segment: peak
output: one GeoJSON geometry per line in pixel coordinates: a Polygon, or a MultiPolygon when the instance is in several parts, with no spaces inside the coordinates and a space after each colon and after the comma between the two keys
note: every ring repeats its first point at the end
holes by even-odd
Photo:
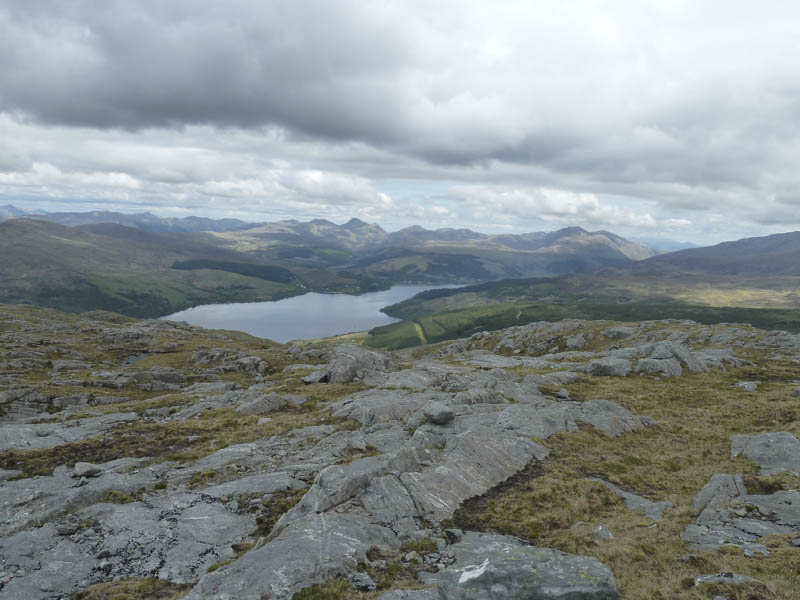
{"type": "Polygon", "coordinates": [[[351,228],[369,226],[369,224],[357,218],[352,218],[341,226],[343,227],[351,228]]]}
{"type": "Polygon", "coordinates": [[[581,227],[577,226],[570,227],[566,227],[558,230],[553,233],[561,236],[565,235],[584,234],[589,233],[581,227]]]}

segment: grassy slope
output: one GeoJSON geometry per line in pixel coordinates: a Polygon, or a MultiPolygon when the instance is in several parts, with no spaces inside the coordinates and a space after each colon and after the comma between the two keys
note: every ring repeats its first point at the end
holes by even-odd
{"type": "Polygon", "coordinates": [[[171,268],[176,261],[190,259],[212,259],[236,262],[252,262],[250,257],[216,247],[197,235],[155,234],[118,226],[99,226],[72,228],[36,221],[11,221],[0,224],[0,254],[5,258],[0,267],[0,302],[29,303],[75,311],[102,309],[135,316],[154,316],[164,314],[199,303],[241,300],[274,299],[297,293],[298,287],[292,283],[282,283],[220,270],[177,271],[171,268]]]}
{"type": "MultiPolygon", "coordinates": [[[[745,458],[729,459],[731,435],[785,430],[800,435],[796,401],[790,394],[796,388],[797,366],[787,361],[776,361],[764,352],[735,350],[755,364],[736,369],[670,378],[632,376],[623,378],[593,377],[568,386],[573,399],[580,401],[602,398],[621,403],[636,413],[655,417],[659,425],[611,439],[586,426],[578,433],[559,434],[542,443],[552,452],[539,471],[487,496],[483,502],[468,503],[456,514],[455,525],[515,535],[550,548],[597,557],[612,569],[623,598],[634,600],[712,598],[716,595],[737,599],[766,598],[794,599],[800,582],[800,552],[788,546],[792,536],[773,536],[766,541],[772,552],[769,558],[748,558],[739,550],[725,546],[717,553],[692,554],[679,535],[698,515],[692,508],[692,499],[714,473],[743,473],[750,493],[769,493],[777,489],[798,489],[800,478],[786,474],[760,477],[756,465],[745,458]],[[656,501],[669,500],[674,506],[658,524],[625,507],[624,502],[587,477],[599,477],[656,501]],[[690,580],[698,574],[723,572],[746,574],[767,584],[762,586],[690,588],[690,580]],[[734,389],[735,382],[743,380],[759,380],[764,383],[753,394],[734,389]],[[602,523],[614,533],[614,540],[600,541],[591,536],[592,529],[602,523]]],[[[521,375],[532,370],[517,369],[521,375]]]]}
{"type": "MultiPolygon", "coordinates": [[[[600,279],[596,276],[574,276],[567,278],[548,278],[498,281],[459,289],[428,291],[402,302],[386,308],[385,313],[405,321],[372,329],[366,345],[393,349],[420,345],[419,337],[413,334],[413,327],[420,327],[429,342],[465,337],[482,330],[491,330],[543,320],[557,320],[565,318],[639,320],[674,318],[689,319],[702,323],[745,322],[761,328],[800,331],[800,309],[784,307],[783,296],[776,292],[775,309],[735,305],[736,281],[727,280],[715,286],[713,282],[703,281],[703,287],[696,286],[694,280],[687,278],[648,288],[645,281],[635,282],[636,286],[618,280],[600,279]],[[705,304],[696,298],[707,298],[713,293],[717,302],[705,304]]],[[[780,280],[787,294],[793,294],[797,280],[793,278],[780,280]]],[[[771,290],[754,287],[768,296],[771,290]]]]}

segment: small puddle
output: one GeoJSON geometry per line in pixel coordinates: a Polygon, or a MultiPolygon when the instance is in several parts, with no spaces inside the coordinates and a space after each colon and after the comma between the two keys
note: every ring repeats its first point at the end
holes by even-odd
{"type": "Polygon", "coordinates": [[[140,354],[132,355],[128,356],[123,359],[122,365],[125,366],[132,365],[149,356],[149,353],[145,352],[140,354]]]}

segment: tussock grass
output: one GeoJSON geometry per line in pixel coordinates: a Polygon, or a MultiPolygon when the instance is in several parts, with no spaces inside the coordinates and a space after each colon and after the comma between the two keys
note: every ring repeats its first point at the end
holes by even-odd
{"type": "Polygon", "coordinates": [[[242,416],[229,407],[205,411],[194,417],[186,420],[158,423],[145,420],[121,425],[100,437],[44,449],[0,452],[0,468],[21,470],[23,476],[48,475],[59,465],[71,466],[80,461],[100,463],[124,457],[137,458],[148,457],[156,461],[165,460],[183,462],[199,459],[227,446],[253,441],[312,425],[334,425],[349,429],[353,426],[348,420],[331,417],[326,408],[318,409],[314,403],[294,409],[271,413],[269,422],[259,424],[259,416],[242,416]]]}
{"type": "Polygon", "coordinates": [[[184,596],[191,588],[192,584],[179,585],[153,578],[132,579],[109,583],[102,583],[90,586],[86,589],[72,594],[71,600],[176,600],[184,596]]]}
{"type": "Polygon", "coordinates": [[[542,546],[596,557],[611,569],[625,600],[711,599],[718,594],[730,599],[773,598],[788,600],[800,599],[800,550],[788,546],[792,536],[772,536],[766,540],[772,556],[748,558],[736,547],[724,547],[716,553],[694,554],[680,538],[681,531],[698,516],[692,507],[692,499],[714,473],[743,473],[750,493],[770,493],[778,489],[800,489],[800,478],[785,473],[767,477],[758,476],[758,466],[741,456],[731,461],[729,436],[739,433],[752,434],[768,431],[790,431],[800,438],[800,401],[790,396],[800,371],[791,362],[769,361],[766,356],[751,351],[754,366],[667,378],[633,376],[625,378],[587,377],[567,387],[576,400],[602,398],[617,402],[637,413],[654,417],[658,425],[610,439],[588,426],[575,433],[560,433],[542,443],[551,450],[540,477],[524,479],[481,504],[463,507],[461,516],[476,528],[515,535],[542,546]],[[599,477],[652,500],[668,500],[674,504],[659,523],[626,508],[622,501],[587,477],[599,477]],[[710,585],[694,588],[692,578],[698,575],[727,572],[744,574],[762,581],[764,585],[735,588],[710,585]],[[764,382],[754,394],[733,388],[735,382],[752,379],[764,382]],[[616,536],[605,542],[592,537],[592,529],[602,523],[616,536]]]}

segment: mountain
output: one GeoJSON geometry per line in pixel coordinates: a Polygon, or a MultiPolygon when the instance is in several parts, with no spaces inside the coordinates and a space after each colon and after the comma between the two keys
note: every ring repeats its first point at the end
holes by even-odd
{"type": "Polygon", "coordinates": [[[135,316],[156,316],[199,303],[271,299],[309,291],[358,293],[387,288],[397,283],[442,284],[466,284],[509,278],[561,275],[623,265],[654,254],[652,250],[605,231],[590,232],[577,227],[515,235],[488,235],[465,229],[444,228],[431,231],[416,225],[390,234],[379,226],[354,218],[341,225],[322,219],[307,221],[287,220],[270,223],[248,223],[234,219],[162,218],[147,213],[127,214],[104,211],[85,213],[50,213],[30,220],[13,207],[5,207],[1,246],[5,260],[0,269],[0,301],[33,303],[68,310],[107,309],[135,316]]]}
{"type": "Polygon", "coordinates": [[[242,230],[254,225],[251,223],[235,219],[211,219],[192,216],[183,218],[168,218],[158,217],[150,213],[140,213],[130,214],[106,211],[78,212],[36,213],[25,213],[21,211],[11,216],[35,216],[35,218],[67,226],[75,226],[106,223],[114,223],[147,231],[158,232],[194,232],[209,231],[220,232],[242,230]]]}
{"type": "Polygon", "coordinates": [[[654,249],[660,253],[672,252],[685,249],[702,247],[694,243],[663,238],[635,237],[636,238],[631,238],[631,240],[654,249]]]}
{"type": "Polygon", "coordinates": [[[0,221],[18,217],[25,215],[26,213],[12,205],[8,204],[9,205],[0,206],[0,221]]]}
{"type": "Polygon", "coordinates": [[[800,276],[800,232],[788,232],[721,243],[714,246],[681,250],[664,255],[654,257],[636,264],[626,266],[624,270],[636,273],[670,273],[677,272],[732,276],[752,275],[765,276],[800,276]]]}
{"type": "Polygon", "coordinates": [[[445,228],[434,230],[427,230],[419,226],[414,226],[390,234],[387,244],[393,246],[416,247],[423,246],[480,248],[501,251],[520,251],[550,253],[560,253],[574,255],[589,253],[596,257],[600,255],[612,262],[618,260],[640,260],[656,255],[656,251],[642,244],[630,241],[607,231],[589,232],[580,227],[568,227],[552,232],[536,232],[520,234],[501,234],[489,235],[475,232],[468,229],[457,229],[445,228]]]}
{"type": "Polygon", "coordinates": [[[0,282],[0,303],[27,303],[76,311],[95,309],[111,310],[134,316],[155,316],[165,314],[200,303],[275,299],[298,293],[303,289],[293,273],[285,268],[260,261],[255,257],[219,247],[208,234],[169,234],[148,232],[115,224],[105,224],[70,227],[39,220],[16,218],[0,222],[0,282]]]}
{"type": "Polygon", "coordinates": [[[295,220],[287,220],[270,223],[251,224],[246,230],[233,232],[222,237],[234,244],[239,244],[251,250],[266,250],[281,247],[286,249],[297,248],[327,248],[338,251],[359,252],[381,246],[387,239],[387,234],[378,224],[370,224],[355,218],[340,226],[324,219],[315,219],[308,222],[302,222],[295,220]]]}
{"type": "Polygon", "coordinates": [[[486,235],[463,229],[441,229],[432,231],[419,227],[412,227],[390,234],[386,247],[361,258],[356,264],[365,274],[376,277],[404,278],[409,281],[434,283],[443,282],[443,277],[448,276],[461,283],[520,277],[561,275],[604,267],[624,265],[632,261],[653,256],[656,251],[604,231],[590,232],[578,227],[565,228],[551,233],[542,232],[514,235],[486,235]]]}

